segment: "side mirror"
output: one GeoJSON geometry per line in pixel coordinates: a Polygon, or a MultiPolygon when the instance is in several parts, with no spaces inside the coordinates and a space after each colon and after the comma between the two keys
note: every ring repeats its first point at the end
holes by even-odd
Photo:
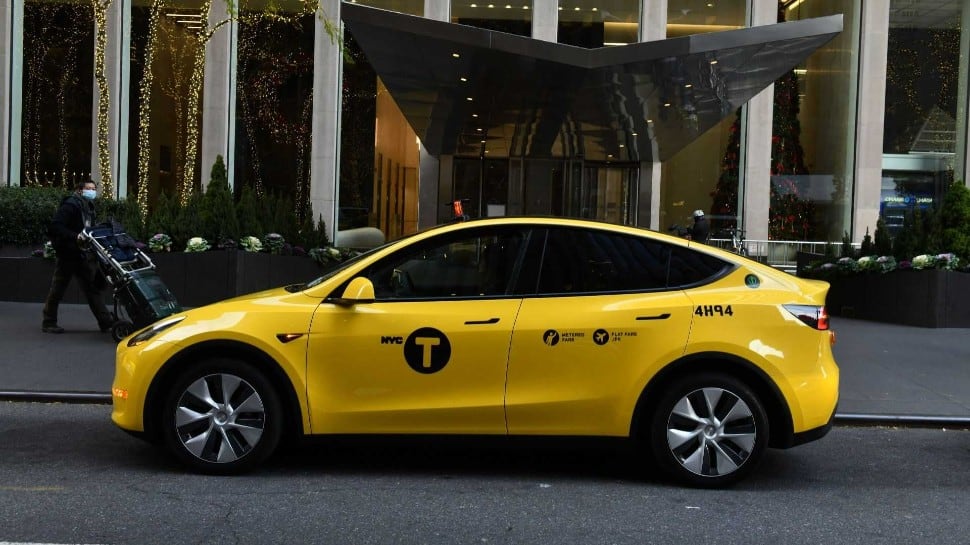
{"type": "Polygon", "coordinates": [[[375,302],[375,291],[372,283],[367,277],[355,277],[348,285],[340,297],[332,300],[333,303],[343,306],[352,306],[358,304],[367,304],[375,302]]]}

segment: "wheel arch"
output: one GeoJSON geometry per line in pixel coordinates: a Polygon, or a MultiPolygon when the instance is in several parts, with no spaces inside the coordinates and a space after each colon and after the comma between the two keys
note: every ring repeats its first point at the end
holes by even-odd
{"type": "Polygon", "coordinates": [[[723,373],[742,381],[753,390],[764,405],[769,425],[769,446],[775,448],[787,448],[792,446],[794,442],[792,415],[783,395],[777,386],[766,373],[754,364],[742,358],[731,354],[718,352],[705,352],[685,356],[667,365],[650,380],[642,391],[636,405],[630,427],[630,436],[634,438],[642,438],[647,429],[646,424],[660,399],[664,388],[675,380],[692,373],[707,372],[723,373]]]}
{"type": "Polygon", "coordinates": [[[275,389],[283,406],[283,440],[302,434],[302,412],[300,402],[291,382],[282,368],[273,358],[258,348],[238,341],[228,340],[209,340],[186,348],[173,355],[157,372],[147,392],[143,419],[146,438],[153,440],[160,439],[160,428],[161,406],[164,402],[165,394],[181,373],[194,363],[210,358],[223,358],[238,359],[254,365],[258,370],[262,371],[275,389]]]}

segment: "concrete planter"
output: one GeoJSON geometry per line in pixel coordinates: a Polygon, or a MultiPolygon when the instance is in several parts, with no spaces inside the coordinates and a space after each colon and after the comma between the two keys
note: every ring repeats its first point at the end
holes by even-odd
{"type": "MultiPolygon", "coordinates": [[[[197,307],[236,296],[295,283],[306,282],[322,274],[323,269],[310,258],[302,256],[285,256],[239,251],[209,251],[194,253],[177,252],[149,254],[160,276],[183,307],[197,307]]],[[[47,295],[54,268],[54,261],[30,257],[0,257],[0,296],[0,300],[23,302],[43,302],[47,295]]],[[[72,281],[64,300],[65,303],[85,303],[76,281],[72,281]]]]}
{"type": "Polygon", "coordinates": [[[884,274],[872,273],[825,278],[831,285],[826,304],[831,315],[914,326],[938,328],[970,328],[970,273],[934,269],[921,271],[909,270],[899,270],[884,274]]]}

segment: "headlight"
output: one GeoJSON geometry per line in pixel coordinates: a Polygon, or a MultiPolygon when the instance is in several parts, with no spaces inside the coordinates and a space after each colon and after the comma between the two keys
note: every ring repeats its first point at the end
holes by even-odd
{"type": "Polygon", "coordinates": [[[185,315],[179,317],[163,321],[156,323],[135,335],[128,341],[127,346],[130,347],[136,346],[152,338],[161,332],[171,327],[185,319],[185,315]]]}

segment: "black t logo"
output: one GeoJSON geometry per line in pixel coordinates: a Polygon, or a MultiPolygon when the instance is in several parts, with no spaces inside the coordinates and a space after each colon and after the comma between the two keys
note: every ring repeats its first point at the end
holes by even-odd
{"type": "Polygon", "coordinates": [[[451,352],[450,342],[442,332],[434,328],[426,327],[415,331],[408,337],[404,344],[404,356],[409,366],[414,370],[423,374],[431,374],[442,370],[447,364],[450,358],[451,352]]]}

